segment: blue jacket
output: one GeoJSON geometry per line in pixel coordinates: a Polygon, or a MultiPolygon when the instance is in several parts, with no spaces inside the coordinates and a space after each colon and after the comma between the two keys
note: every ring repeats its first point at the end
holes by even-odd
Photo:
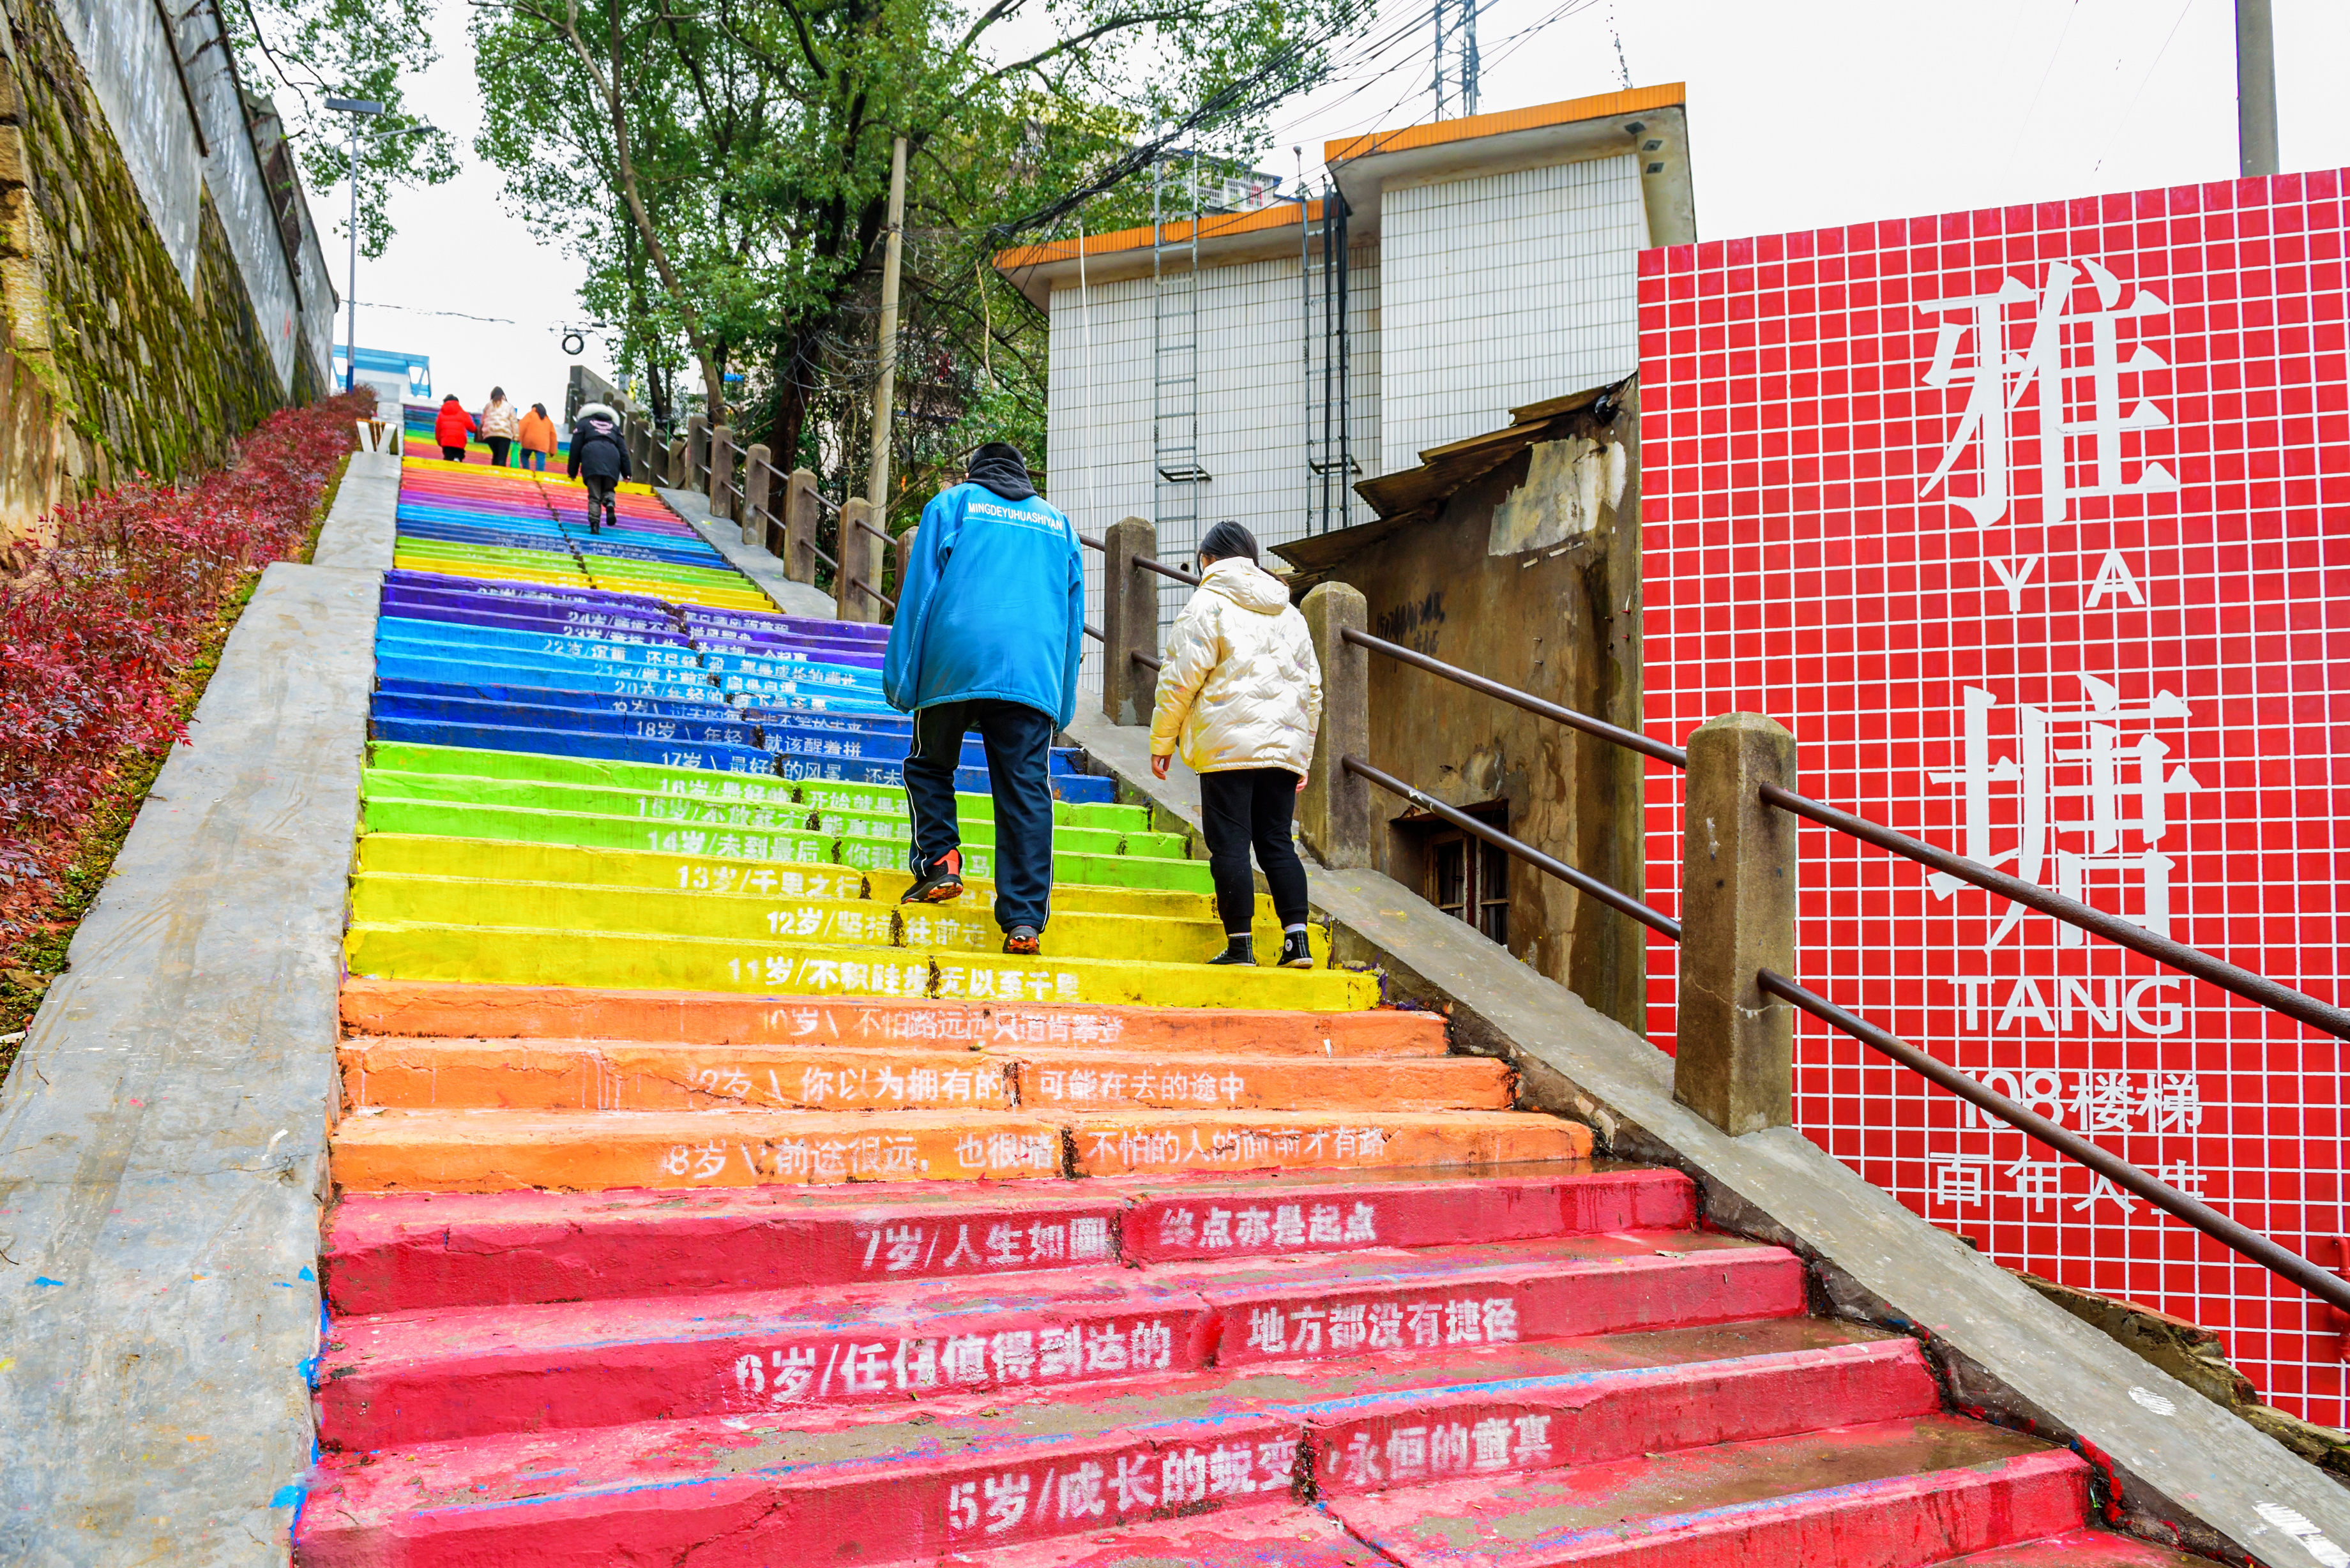
{"type": "Polygon", "coordinates": [[[899,592],[883,670],[883,691],[892,706],[910,712],[949,701],[997,698],[1039,710],[1065,727],[1074,716],[1084,624],[1084,577],[1076,530],[1064,514],[1040,497],[1009,502],[981,484],[966,483],[943,491],[926,506],[899,592]]]}

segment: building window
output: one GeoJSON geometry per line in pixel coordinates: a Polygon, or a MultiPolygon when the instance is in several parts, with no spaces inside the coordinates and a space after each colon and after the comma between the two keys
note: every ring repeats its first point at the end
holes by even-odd
{"type": "MultiPolygon", "coordinates": [[[[1510,857],[1502,849],[1455,827],[1431,833],[1425,841],[1426,898],[1446,913],[1476,927],[1487,939],[1507,946],[1510,857]]],[[[1489,809],[1476,814],[1501,827],[1506,821],[1505,809],[1489,809]]]]}

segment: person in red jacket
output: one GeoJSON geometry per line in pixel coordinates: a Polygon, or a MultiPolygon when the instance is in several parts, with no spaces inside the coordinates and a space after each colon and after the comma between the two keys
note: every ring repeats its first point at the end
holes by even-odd
{"type": "Polygon", "coordinates": [[[467,439],[478,428],[475,419],[463,409],[454,393],[446,396],[436,420],[435,437],[444,461],[465,462],[467,439]]]}

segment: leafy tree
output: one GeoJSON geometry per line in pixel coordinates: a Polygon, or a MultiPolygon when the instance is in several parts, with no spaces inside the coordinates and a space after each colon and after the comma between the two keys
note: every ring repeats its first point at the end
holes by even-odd
{"type": "Polygon", "coordinates": [[[439,130],[369,139],[369,132],[405,128],[416,122],[406,108],[402,80],[420,75],[436,62],[432,0],[237,0],[221,10],[244,82],[264,90],[276,89],[277,108],[299,152],[307,183],[318,190],[344,180],[349,172],[349,117],[326,109],[327,96],[372,99],[385,105],[385,115],[361,124],[359,226],[362,252],[371,259],[381,255],[391,235],[387,205],[391,191],[401,186],[442,183],[456,172],[454,139],[439,130]]]}
{"type": "Polygon", "coordinates": [[[590,264],[586,303],[616,327],[628,376],[642,375],[657,412],[669,412],[674,372],[690,365],[705,406],[766,437],[780,462],[845,472],[862,433],[877,358],[874,313],[892,137],[907,138],[910,167],[899,369],[900,472],[927,472],[971,430],[1025,426],[1041,443],[1043,348],[1037,313],[985,265],[999,245],[1072,229],[1080,202],[1092,229],[1148,215],[1147,171],[1176,144],[1225,163],[1247,159],[1260,111],[1320,72],[1326,48],[1368,7],[1366,0],[507,0],[477,14],[475,31],[486,124],[476,148],[505,171],[508,192],[546,237],[568,244],[590,264]]]}

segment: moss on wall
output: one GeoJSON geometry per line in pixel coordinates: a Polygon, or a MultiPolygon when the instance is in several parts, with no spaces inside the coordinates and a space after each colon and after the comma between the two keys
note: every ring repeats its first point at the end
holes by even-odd
{"type": "Polygon", "coordinates": [[[0,537],[23,536],[53,504],[140,472],[174,478],[225,461],[232,441],[273,409],[315,389],[280,385],[220,221],[207,196],[201,214],[200,259],[192,290],[185,286],[153,228],[119,148],[65,34],[44,0],[0,0],[0,537]]]}

